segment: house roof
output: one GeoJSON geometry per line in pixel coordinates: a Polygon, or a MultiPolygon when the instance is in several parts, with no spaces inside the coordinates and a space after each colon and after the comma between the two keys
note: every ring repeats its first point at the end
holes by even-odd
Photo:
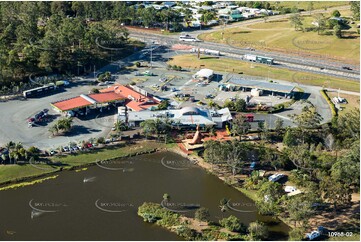
{"type": "Polygon", "coordinates": [[[134,90],[130,87],[117,84],[101,90],[100,89],[100,93],[90,94],[89,95],[81,94],[80,96],[58,102],[52,103],[53,106],[62,111],[67,111],[88,106],[98,103],[107,103],[126,99],[130,100],[126,103],[127,107],[128,107],[136,111],[140,111],[148,109],[151,107],[159,104],[159,101],[152,97],[149,97],[145,91],[143,94],[134,90]]]}
{"type": "Polygon", "coordinates": [[[93,99],[98,103],[105,103],[120,100],[125,99],[125,97],[121,95],[114,92],[106,92],[102,93],[92,94],[88,95],[88,96],[93,99]]]}
{"type": "Polygon", "coordinates": [[[151,107],[159,104],[159,102],[153,98],[148,96],[146,93],[143,94],[132,89],[131,87],[117,84],[112,86],[105,89],[100,90],[100,92],[107,92],[111,91],[126,98],[130,100],[130,101],[126,103],[126,106],[136,111],[140,111],[148,109],[151,107]]]}
{"type": "Polygon", "coordinates": [[[83,107],[90,106],[92,103],[85,99],[80,96],[77,97],[73,98],[72,98],[58,102],[52,103],[53,106],[62,111],[66,111],[74,109],[83,107]]]}

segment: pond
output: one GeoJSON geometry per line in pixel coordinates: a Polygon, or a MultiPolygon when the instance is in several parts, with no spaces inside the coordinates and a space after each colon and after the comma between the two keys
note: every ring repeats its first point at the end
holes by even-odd
{"type": "Polygon", "coordinates": [[[170,197],[168,202],[162,204],[168,209],[178,211],[187,216],[193,216],[195,208],[201,206],[209,209],[212,220],[217,221],[232,214],[238,217],[243,223],[248,224],[253,221],[263,221],[269,226],[270,234],[270,239],[279,240],[287,239],[288,226],[269,217],[259,215],[253,202],[241,193],[179,155],[169,152],[161,152],[107,162],[99,163],[83,171],[66,171],[59,173],[57,179],[47,180],[42,183],[13,190],[0,191],[0,240],[183,240],[176,235],[156,225],[145,223],[137,214],[137,208],[144,202],[152,202],[161,203],[166,192],[170,197]],[[220,208],[220,202],[222,198],[230,199],[227,211],[222,212],[220,208]]]}

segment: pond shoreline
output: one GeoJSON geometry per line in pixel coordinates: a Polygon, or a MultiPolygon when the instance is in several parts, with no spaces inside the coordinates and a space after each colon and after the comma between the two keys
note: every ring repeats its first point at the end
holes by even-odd
{"type": "MultiPolygon", "coordinates": [[[[71,166],[58,169],[37,175],[29,176],[22,177],[13,179],[6,181],[0,183],[0,188],[2,188],[13,185],[25,182],[29,182],[33,181],[37,179],[45,178],[53,175],[59,172],[75,170],[96,165],[97,162],[108,161],[130,157],[132,157],[140,155],[149,154],[157,152],[165,151],[169,150],[166,148],[153,148],[155,149],[151,149],[144,151],[136,152],[125,155],[121,155],[116,157],[113,157],[108,159],[93,161],[88,163],[76,165],[71,166]]],[[[100,148],[100,150],[102,149],[104,148],[100,148]]]]}

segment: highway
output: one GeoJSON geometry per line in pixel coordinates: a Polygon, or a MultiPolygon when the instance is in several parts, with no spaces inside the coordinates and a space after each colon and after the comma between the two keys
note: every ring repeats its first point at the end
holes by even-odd
{"type": "Polygon", "coordinates": [[[244,49],[232,47],[227,45],[215,43],[207,42],[178,42],[178,36],[167,36],[155,34],[147,33],[134,32],[130,32],[130,36],[150,44],[154,42],[161,45],[169,46],[180,43],[186,45],[220,51],[223,56],[231,58],[236,59],[242,60],[242,56],[246,54],[252,54],[265,56],[270,57],[275,59],[275,63],[274,67],[285,68],[294,70],[307,72],[326,75],[334,77],[338,77],[345,78],[352,80],[359,81],[359,72],[355,70],[344,70],[340,67],[345,64],[332,65],[323,63],[323,60],[318,60],[312,59],[310,60],[303,57],[302,58],[290,57],[286,57],[280,54],[271,54],[265,53],[258,51],[252,51],[244,49]]]}
{"type": "MultiPolygon", "coordinates": [[[[227,44],[208,42],[209,41],[195,42],[178,42],[178,35],[164,35],[131,30],[130,31],[130,36],[149,43],[152,42],[156,42],[163,45],[171,45],[179,43],[186,44],[191,46],[205,48],[219,51],[225,56],[236,58],[240,58],[243,54],[251,54],[264,56],[274,58],[276,66],[277,67],[285,68],[295,70],[300,70],[308,72],[349,79],[359,81],[360,77],[360,71],[359,66],[349,64],[334,60],[325,59],[321,56],[317,57],[309,57],[286,54],[286,53],[273,52],[257,50],[250,50],[250,48],[239,48],[234,46],[227,40],[227,44]],[[346,70],[341,68],[345,66],[349,67],[353,70],[346,70]]],[[[263,22],[263,18],[258,18],[239,22],[224,26],[217,26],[210,29],[200,30],[194,30],[190,31],[190,34],[195,37],[202,33],[217,31],[217,30],[245,26],[256,23],[263,22]]],[[[342,6],[340,7],[330,8],[327,10],[316,10],[312,11],[312,14],[319,13],[323,13],[331,11],[334,9],[342,10],[351,8],[348,6],[342,6]]],[[[278,15],[270,16],[268,21],[283,19],[288,17],[292,14],[286,14],[284,15],[278,15]]],[[[309,11],[305,12],[301,12],[300,15],[305,15],[309,14],[309,11]]]]}

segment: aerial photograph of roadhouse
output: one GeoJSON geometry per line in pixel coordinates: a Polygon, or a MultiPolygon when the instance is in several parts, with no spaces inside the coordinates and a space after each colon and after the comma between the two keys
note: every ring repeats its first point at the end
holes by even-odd
{"type": "Polygon", "coordinates": [[[0,241],[229,241],[360,241],[360,1],[209,1],[0,1],[0,241]]]}

